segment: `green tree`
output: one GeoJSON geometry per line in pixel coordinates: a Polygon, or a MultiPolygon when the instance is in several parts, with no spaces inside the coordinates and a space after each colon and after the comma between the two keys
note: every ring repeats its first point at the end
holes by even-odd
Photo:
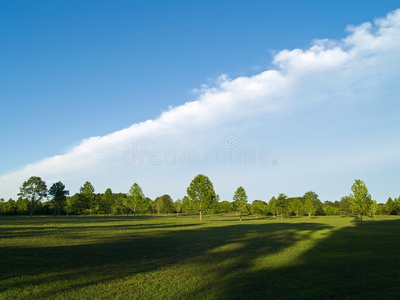
{"type": "Polygon", "coordinates": [[[302,210],[302,204],[299,198],[296,198],[291,202],[290,207],[290,211],[294,213],[298,217],[300,213],[302,210]]]}
{"type": "Polygon", "coordinates": [[[265,213],[267,209],[267,204],[264,202],[260,200],[254,200],[252,204],[251,205],[251,213],[255,215],[257,219],[259,216],[265,213]]]}
{"type": "Polygon", "coordinates": [[[127,215],[129,214],[129,210],[124,204],[126,200],[127,196],[124,192],[124,194],[121,193],[116,195],[116,199],[113,205],[112,206],[112,213],[115,215],[117,215],[121,213],[126,213],[127,215]]]}
{"type": "Polygon", "coordinates": [[[67,216],[69,216],[69,214],[73,212],[77,215],[78,211],[80,208],[81,200],[80,202],[81,195],[78,193],[77,193],[70,197],[67,197],[66,202],[66,204],[64,208],[67,213],[67,216]]]}
{"type": "Polygon", "coordinates": [[[194,212],[195,211],[194,207],[194,203],[193,202],[188,196],[184,196],[182,199],[182,210],[185,214],[189,214],[194,212]]]}
{"type": "Polygon", "coordinates": [[[355,212],[360,214],[360,218],[361,222],[363,221],[362,217],[365,212],[370,208],[372,200],[367,188],[365,184],[362,180],[356,179],[354,183],[351,188],[352,193],[350,195],[349,202],[350,206],[355,212]]]}
{"type": "Polygon", "coordinates": [[[1,198],[0,201],[0,214],[4,214],[5,206],[5,202],[3,198],[1,198]]]}
{"type": "Polygon", "coordinates": [[[288,197],[284,194],[282,193],[278,195],[277,202],[277,206],[280,208],[281,212],[281,219],[283,219],[283,215],[286,210],[287,210],[288,206],[288,197]]]}
{"type": "Polygon", "coordinates": [[[187,193],[190,200],[192,201],[195,208],[199,213],[200,221],[202,220],[202,212],[207,209],[213,207],[217,202],[217,197],[213,187],[213,185],[209,178],[206,175],[198,174],[192,181],[187,189],[187,193]]]}
{"type": "Polygon", "coordinates": [[[269,202],[268,205],[268,211],[276,218],[278,217],[279,205],[278,200],[274,197],[272,197],[269,202]]]}
{"type": "Polygon", "coordinates": [[[173,204],[175,211],[177,215],[178,218],[179,214],[182,210],[182,201],[181,199],[177,199],[173,204]]]}
{"type": "Polygon", "coordinates": [[[22,214],[25,215],[29,213],[29,208],[30,204],[29,200],[25,198],[19,197],[16,202],[15,204],[15,208],[18,214],[22,214]]]}
{"type": "Polygon", "coordinates": [[[323,209],[324,209],[325,214],[329,216],[332,215],[334,215],[338,214],[339,210],[339,209],[331,205],[324,205],[323,209]]]}
{"type": "Polygon", "coordinates": [[[174,207],[172,198],[169,195],[165,194],[164,195],[156,198],[155,200],[155,204],[158,216],[160,215],[160,211],[162,213],[171,213],[174,211],[174,207]]]}
{"type": "Polygon", "coordinates": [[[107,188],[104,194],[101,199],[101,207],[104,213],[108,216],[114,203],[115,199],[114,194],[113,194],[111,189],[109,188],[107,188]]]}
{"type": "Polygon", "coordinates": [[[22,197],[23,198],[27,198],[30,202],[30,217],[32,217],[33,216],[34,208],[37,202],[43,200],[41,199],[47,196],[47,187],[45,182],[41,178],[36,176],[33,176],[23,183],[20,189],[20,193],[18,195],[22,197]]]}
{"type": "Polygon", "coordinates": [[[87,211],[90,207],[90,205],[94,198],[94,192],[95,190],[92,184],[88,181],[86,181],[82,187],[80,189],[80,198],[79,196],[80,208],[83,210],[85,217],[87,213],[87,211]]]}
{"type": "Polygon", "coordinates": [[[16,201],[10,198],[7,202],[4,203],[4,214],[9,215],[14,215],[16,212],[16,201]]]}
{"type": "Polygon", "coordinates": [[[308,198],[309,199],[312,201],[314,208],[315,212],[313,213],[316,214],[322,215],[324,213],[323,206],[322,202],[319,199],[318,195],[313,191],[309,191],[305,193],[303,197],[303,198],[305,202],[308,198]]]}
{"type": "Polygon", "coordinates": [[[396,204],[395,203],[391,197],[389,197],[386,203],[386,208],[388,212],[389,215],[393,215],[397,214],[396,208],[396,204]]]}
{"type": "Polygon", "coordinates": [[[242,220],[242,213],[246,206],[247,202],[247,197],[245,189],[241,186],[239,187],[238,187],[234,194],[233,199],[235,206],[239,212],[239,216],[241,222],[242,220]]]}
{"type": "Polygon", "coordinates": [[[145,197],[141,188],[137,183],[134,183],[131,187],[128,193],[128,195],[124,200],[124,206],[126,207],[133,212],[134,216],[135,216],[138,211],[143,208],[143,207],[145,203],[145,197]]]}
{"type": "Polygon", "coordinates": [[[339,209],[342,215],[349,216],[351,216],[352,212],[349,202],[349,196],[343,196],[340,201],[339,204],[339,209]]]}
{"type": "Polygon", "coordinates": [[[303,209],[308,215],[308,219],[310,219],[312,214],[316,213],[315,212],[315,207],[313,202],[311,198],[306,198],[306,200],[303,205],[303,209]]]}
{"type": "Polygon", "coordinates": [[[376,200],[373,200],[371,204],[370,210],[371,208],[371,213],[373,216],[374,219],[375,217],[378,209],[378,205],[376,200]]]}
{"type": "Polygon", "coordinates": [[[69,191],[65,189],[65,185],[60,181],[55,183],[50,187],[48,193],[52,198],[51,203],[53,204],[54,210],[54,216],[59,215],[61,210],[65,203],[67,198],[67,195],[69,195],[69,191]]]}
{"type": "Polygon", "coordinates": [[[223,213],[228,213],[232,212],[232,203],[228,201],[224,200],[225,201],[220,202],[219,207],[219,211],[223,213]]]}

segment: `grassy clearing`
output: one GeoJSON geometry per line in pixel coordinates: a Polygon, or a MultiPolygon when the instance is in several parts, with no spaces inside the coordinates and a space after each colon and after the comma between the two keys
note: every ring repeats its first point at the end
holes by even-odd
{"type": "Polygon", "coordinates": [[[0,217],[0,299],[33,299],[37,298],[66,299],[233,299],[253,298],[290,299],[356,299],[360,298],[377,299],[400,299],[400,218],[393,216],[379,216],[360,224],[352,218],[333,217],[297,218],[281,219],[245,217],[241,223],[233,215],[204,217],[203,223],[193,216],[133,217],[63,217],[56,219],[49,217],[0,217]]]}

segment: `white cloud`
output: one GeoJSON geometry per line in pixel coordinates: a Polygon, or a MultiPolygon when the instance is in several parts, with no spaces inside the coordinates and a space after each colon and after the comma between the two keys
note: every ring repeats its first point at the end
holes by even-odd
{"type": "Polygon", "coordinates": [[[112,165],[114,169],[123,168],[121,153],[133,143],[140,145],[149,145],[162,148],[164,143],[186,145],[194,141],[191,135],[211,128],[214,133],[226,125],[235,126],[236,122],[242,123],[251,118],[272,115],[308,104],[314,100],[343,98],[374,94],[388,80],[398,80],[400,56],[400,9],[388,14],[386,18],[379,19],[373,23],[365,23],[359,26],[348,27],[348,36],[341,41],[325,40],[316,40],[309,49],[282,50],[274,58],[275,70],[268,70],[249,77],[240,77],[232,79],[225,75],[221,76],[213,87],[203,86],[198,92],[198,99],[176,107],[170,108],[157,119],[143,122],[101,137],[93,137],[86,139],[66,153],[45,159],[0,177],[0,189],[2,197],[15,197],[22,182],[31,176],[39,176],[49,182],[62,181],[66,183],[75,180],[85,181],[86,176],[100,170],[103,164],[112,165]]]}

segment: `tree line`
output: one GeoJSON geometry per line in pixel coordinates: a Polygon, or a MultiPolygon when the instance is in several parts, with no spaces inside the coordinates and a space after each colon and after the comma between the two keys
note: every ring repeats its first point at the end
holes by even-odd
{"type": "Polygon", "coordinates": [[[62,182],[56,182],[48,190],[45,182],[40,177],[32,176],[21,185],[17,200],[10,199],[6,201],[0,198],[0,215],[47,215],[54,214],[54,216],[65,215],[110,215],[165,214],[198,214],[201,221],[203,214],[235,213],[241,221],[243,214],[250,214],[255,216],[256,218],[267,215],[277,218],[292,216],[306,216],[310,217],[316,215],[344,215],[348,216],[359,215],[362,221],[363,216],[368,215],[373,217],[377,214],[400,214],[400,197],[395,199],[389,198],[385,204],[372,200],[364,182],[356,179],[351,188],[351,194],[333,202],[329,201],[322,202],[314,191],[309,191],[299,197],[289,197],[282,193],[268,201],[256,200],[249,204],[245,189],[240,185],[233,194],[232,201],[220,200],[219,195],[215,193],[212,182],[207,176],[199,174],[191,182],[186,191],[186,195],[180,199],[173,200],[169,195],[165,194],[154,199],[145,196],[140,186],[135,182],[126,193],[115,193],[109,188],[103,193],[95,193],[95,189],[91,183],[87,181],[80,188],[79,192],[71,196],[62,182]]]}

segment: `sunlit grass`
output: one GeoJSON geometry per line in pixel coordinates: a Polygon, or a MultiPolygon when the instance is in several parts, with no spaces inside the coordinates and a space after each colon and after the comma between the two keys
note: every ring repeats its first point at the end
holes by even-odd
{"type": "Polygon", "coordinates": [[[274,219],[270,217],[256,219],[252,216],[245,216],[242,222],[232,215],[206,216],[202,223],[194,216],[85,217],[13,217],[0,217],[0,299],[31,299],[38,298],[61,299],[175,299],[274,298],[296,299],[307,298],[381,298],[381,289],[390,288],[390,292],[384,298],[399,299],[400,275],[400,217],[379,215],[376,219],[368,218],[362,225],[352,218],[328,217],[274,219]]]}

